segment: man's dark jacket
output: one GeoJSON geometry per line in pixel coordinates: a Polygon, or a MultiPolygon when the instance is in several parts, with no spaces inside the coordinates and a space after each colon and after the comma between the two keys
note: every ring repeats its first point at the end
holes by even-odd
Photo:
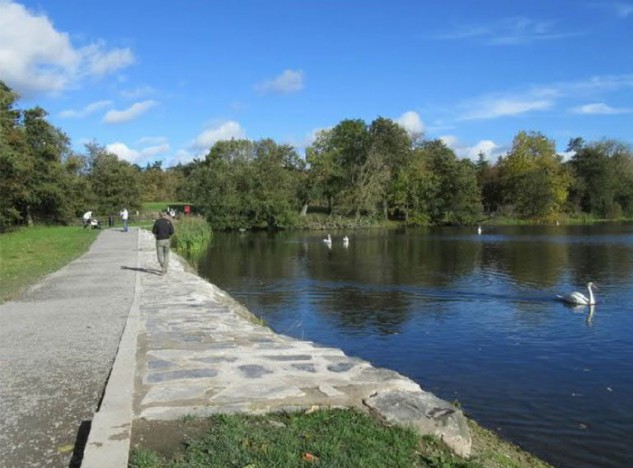
{"type": "Polygon", "coordinates": [[[161,218],[156,220],[152,228],[152,232],[155,236],[157,240],[162,240],[169,239],[172,234],[174,234],[174,228],[172,222],[165,218],[161,218]]]}

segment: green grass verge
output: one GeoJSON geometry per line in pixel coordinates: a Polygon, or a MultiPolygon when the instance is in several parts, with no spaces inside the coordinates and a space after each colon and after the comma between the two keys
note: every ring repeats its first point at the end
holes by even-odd
{"type": "Polygon", "coordinates": [[[468,421],[473,441],[471,458],[466,459],[456,456],[439,438],[428,436],[422,437],[410,430],[395,426],[385,426],[358,410],[340,409],[323,409],[315,412],[276,413],[260,416],[238,415],[218,415],[207,418],[186,417],[176,421],[155,421],[139,420],[134,423],[129,467],[135,468],[234,467],[349,467],[380,468],[386,467],[485,468],[552,468],[547,464],[516,446],[500,439],[496,434],[479,426],[472,420],[468,421]]]}
{"type": "Polygon", "coordinates": [[[419,453],[420,439],[413,431],[398,427],[385,427],[364,414],[354,410],[321,410],[310,413],[281,413],[262,416],[219,415],[203,419],[187,418],[179,424],[199,427],[197,433],[178,451],[167,456],[145,447],[138,447],[132,451],[130,466],[140,468],[169,467],[291,467],[310,466],[333,467],[362,467],[461,466],[477,466],[456,457],[441,442],[425,438],[425,443],[432,445],[427,454],[419,453]]]}
{"type": "Polygon", "coordinates": [[[53,227],[35,226],[0,235],[0,303],[17,298],[28,287],[38,282],[42,277],[59,269],[86,252],[101,231],[85,229],[76,226],[66,227],[53,227]]]}

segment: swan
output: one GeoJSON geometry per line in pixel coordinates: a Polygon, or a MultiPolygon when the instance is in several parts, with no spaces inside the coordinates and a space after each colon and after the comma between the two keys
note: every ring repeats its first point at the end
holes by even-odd
{"type": "Polygon", "coordinates": [[[481,235],[482,233],[482,227],[480,226],[478,226],[477,231],[478,235],[481,235]]]}
{"type": "Polygon", "coordinates": [[[596,301],[593,293],[593,289],[598,289],[594,283],[590,282],[586,284],[589,296],[588,297],[581,293],[576,291],[563,296],[558,295],[557,297],[562,300],[566,302],[571,304],[584,305],[595,305],[596,301]]]}
{"type": "Polygon", "coordinates": [[[332,239],[330,234],[328,234],[326,238],[323,239],[323,242],[329,245],[333,244],[332,243],[332,239]]]}
{"type": "Polygon", "coordinates": [[[343,239],[343,245],[347,247],[349,244],[349,240],[348,236],[344,236],[343,239]]]}

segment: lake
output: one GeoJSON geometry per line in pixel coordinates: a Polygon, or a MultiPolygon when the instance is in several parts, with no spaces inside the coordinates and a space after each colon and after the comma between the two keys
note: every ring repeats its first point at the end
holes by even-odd
{"type": "Polygon", "coordinates": [[[458,401],[465,413],[483,425],[556,466],[633,466],[633,249],[633,224],[611,224],[591,226],[485,227],[480,236],[474,228],[447,228],[332,232],[332,246],[322,241],[327,232],[218,234],[199,266],[201,275],[228,292],[277,332],[341,349],[347,354],[370,361],[374,366],[397,370],[446,401],[458,401]],[[555,299],[556,295],[576,290],[585,293],[588,280],[598,284],[596,307],[572,308],[555,299]],[[346,234],[351,239],[347,247],[341,240],[346,234]]]}

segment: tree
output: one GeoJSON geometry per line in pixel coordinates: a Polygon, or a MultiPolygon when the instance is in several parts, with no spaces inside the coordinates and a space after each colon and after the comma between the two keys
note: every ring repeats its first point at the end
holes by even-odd
{"type": "Polygon", "coordinates": [[[503,202],[512,206],[518,215],[528,217],[545,217],[554,215],[562,210],[567,198],[568,192],[571,182],[571,175],[562,163],[562,158],[556,154],[554,142],[537,132],[529,133],[522,131],[515,136],[511,150],[506,157],[500,160],[499,167],[499,173],[503,202]]]}
{"type": "Polygon", "coordinates": [[[496,211],[501,204],[501,197],[499,179],[499,170],[497,165],[491,165],[486,159],[484,153],[479,153],[477,163],[476,161],[477,182],[480,188],[483,208],[486,213],[491,213],[496,211]]]}
{"type": "Polygon", "coordinates": [[[406,179],[402,173],[407,170],[408,165],[411,161],[413,144],[411,138],[405,129],[391,120],[380,117],[371,123],[369,130],[371,145],[371,153],[377,154],[378,163],[381,167],[377,169],[384,177],[376,178],[381,192],[383,214],[387,219],[389,211],[389,202],[402,201],[402,182],[406,179]]]}
{"type": "Polygon", "coordinates": [[[85,146],[88,153],[89,174],[88,179],[90,184],[92,196],[88,199],[89,207],[98,213],[107,214],[118,213],[121,209],[126,208],[130,211],[140,210],[141,206],[141,176],[140,171],[126,161],[121,160],[115,155],[96,143],[90,143],[85,146]]]}
{"type": "Polygon", "coordinates": [[[633,157],[630,146],[613,140],[605,140],[598,142],[576,145],[575,149],[576,153],[571,160],[571,166],[575,172],[576,180],[573,193],[575,199],[583,211],[601,217],[619,217],[624,213],[633,214],[633,157]]]}
{"type": "Polygon", "coordinates": [[[80,182],[75,171],[76,167],[71,157],[69,138],[60,130],[54,127],[46,120],[47,113],[40,107],[24,110],[13,109],[18,97],[7,85],[0,81],[0,189],[2,197],[2,208],[0,212],[0,230],[4,230],[13,225],[38,221],[43,222],[68,223],[74,215],[72,207],[77,193],[76,184],[80,182]]]}
{"type": "Polygon", "coordinates": [[[332,212],[335,197],[340,193],[344,184],[343,172],[343,168],[336,156],[336,150],[332,147],[331,140],[331,130],[323,130],[317,134],[315,141],[306,150],[306,160],[309,165],[309,172],[305,196],[304,206],[309,204],[314,200],[322,198],[326,199],[328,213],[332,212]]]}
{"type": "Polygon", "coordinates": [[[230,140],[218,142],[211,148],[204,161],[196,164],[191,172],[189,181],[191,200],[202,207],[210,223],[217,229],[231,229],[245,227],[276,229],[294,224],[299,208],[299,183],[302,177],[303,163],[293,149],[287,145],[278,145],[272,140],[267,139],[254,142],[247,140],[230,140]]]}
{"type": "Polygon", "coordinates": [[[1,200],[0,215],[0,233],[11,226],[23,221],[23,208],[27,203],[30,195],[27,183],[29,176],[33,170],[33,161],[29,158],[20,157],[26,152],[26,145],[23,132],[20,126],[20,111],[13,109],[18,97],[4,82],[0,81],[0,196],[1,200]]]}
{"type": "Polygon", "coordinates": [[[428,208],[430,217],[433,222],[452,223],[468,223],[481,214],[481,197],[476,177],[476,170],[474,164],[467,160],[459,160],[453,151],[440,140],[425,141],[418,150],[426,161],[426,166],[432,175],[427,186],[431,190],[427,191],[425,203],[428,208]]]}

